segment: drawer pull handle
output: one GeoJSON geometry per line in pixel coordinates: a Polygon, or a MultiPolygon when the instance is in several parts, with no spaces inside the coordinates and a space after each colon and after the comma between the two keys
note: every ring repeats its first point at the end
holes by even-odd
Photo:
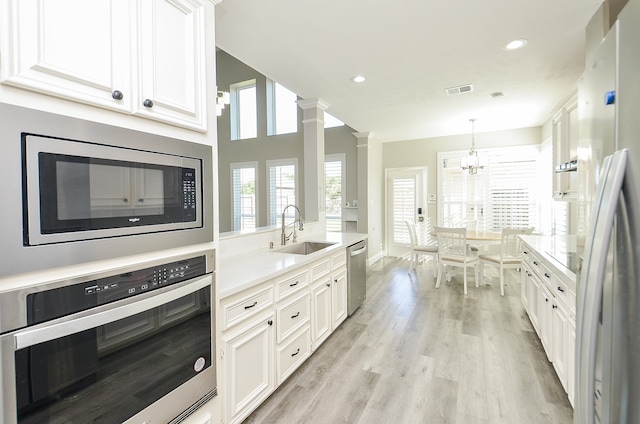
{"type": "Polygon", "coordinates": [[[299,284],[299,281],[294,282],[296,283],[290,284],[290,287],[294,287],[299,284]]]}
{"type": "Polygon", "coordinates": [[[329,287],[332,285],[330,283],[326,283],[326,286],[329,287]]]}
{"type": "Polygon", "coordinates": [[[291,316],[291,319],[293,319],[297,318],[300,314],[300,312],[295,313],[297,314],[291,316]]]}
{"type": "Polygon", "coordinates": [[[557,309],[558,306],[556,305],[552,305],[553,310],[554,309],[557,309]]]}
{"type": "Polygon", "coordinates": [[[544,275],[545,277],[550,279],[551,277],[548,273],[544,273],[544,275]]]}
{"type": "Polygon", "coordinates": [[[537,261],[533,261],[533,264],[537,266],[538,266],[538,262],[537,261]]]}
{"type": "Polygon", "coordinates": [[[291,357],[298,355],[300,353],[300,349],[298,348],[296,352],[290,355],[293,356],[291,357]]]}
{"type": "Polygon", "coordinates": [[[245,310],[255,307],[258,303],[257,301],[253,301],[255,302],[251,305],[245,306],[244,308],[245,310]]]}
{"type": "Polygon", "coordinates": [[[528,253],[527,251],[523,251],[523,252],[526,256],[528,253]]]}
{"type": "Polygon", "coordinates": [[[271,320],[270,320],[266,323],[270,326],[274,325],[273,324],[273,321],[271,320]]]}
{"type": "Polygon", "coordinates": [[[562,287],[557,287],[557,290],[563,293],[564,293],[564,289],[560,288],[562,287]]]}

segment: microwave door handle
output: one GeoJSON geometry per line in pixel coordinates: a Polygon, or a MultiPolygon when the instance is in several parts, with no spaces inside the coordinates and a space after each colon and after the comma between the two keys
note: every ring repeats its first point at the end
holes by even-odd
{"type": "Polygon", "coordinates": [[[597,331],[599,319],[599,309],[601,305],[608,252],[618,203],[623,183],[627,159],[627,149],[616,152],[612,157],[606,158],[603,164],[603,178],[598,188],[593,210],[592,222],[587,235],[588,239],[578,296],[576,339],[576,395],[574,423],[578,424],[594,424],[595,420],[594,402],[597,331]]]}
{"type": "Polygon", "coordinates": [[[141,300],[133,300],[127,304],[111,308],[78,318],[54,324],[31,330],[28,329],[15,334],[15,341],[16,349],[20,349],[60,338],[119,320],[162,305],[197,291],[212,284],[212,275],[207,275],[182,286],[141,300]]]}

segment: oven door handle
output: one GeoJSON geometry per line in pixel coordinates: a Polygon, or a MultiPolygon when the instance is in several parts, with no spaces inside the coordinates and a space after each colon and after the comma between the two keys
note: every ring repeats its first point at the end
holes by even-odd
{"type": "Polygon", "coordinates": [[[70,319],[33,329],[26,329],[14,335],[16,349],[21,349],[41,343],[57,339],[113,322],[145,311],[162,305],[197,291],[212,284],[212,274],[193,280],[177,288],[167,287],[166,291],[156,294],[140,300],[133,300],[125,305],[115,306],[105,305],[105,309],[77,318],[70,319]]]}

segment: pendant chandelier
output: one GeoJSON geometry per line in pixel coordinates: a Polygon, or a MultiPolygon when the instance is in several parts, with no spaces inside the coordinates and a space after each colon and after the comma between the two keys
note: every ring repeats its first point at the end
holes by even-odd
{"type": "Polygon", "coordinates": [[[477,118],[472,118],[468,120],[471,122],[472,129],[471,130],[471,141],[472,139],[471,149],[469,152],[467,157],[461,159],[461,165],[462,169],[468,171],[468,175],[473,175],[477,174],[478,169],[484,168],[484,165],[481,165],[479,160],[478,153],[475,149],[474,130],[474,124],[477,118]]]}

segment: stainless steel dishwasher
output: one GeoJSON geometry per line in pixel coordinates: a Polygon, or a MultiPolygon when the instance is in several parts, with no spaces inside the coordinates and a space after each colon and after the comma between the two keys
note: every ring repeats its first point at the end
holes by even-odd
{"type": "Polygon", "coordinates": [[[362,241],[347,247],[347,266],[348,304],[348,316],[352,315],[355,311],[362,303],[366,297],[366,257],[365,253],[367,249],[367,240],[362,241]]]}

